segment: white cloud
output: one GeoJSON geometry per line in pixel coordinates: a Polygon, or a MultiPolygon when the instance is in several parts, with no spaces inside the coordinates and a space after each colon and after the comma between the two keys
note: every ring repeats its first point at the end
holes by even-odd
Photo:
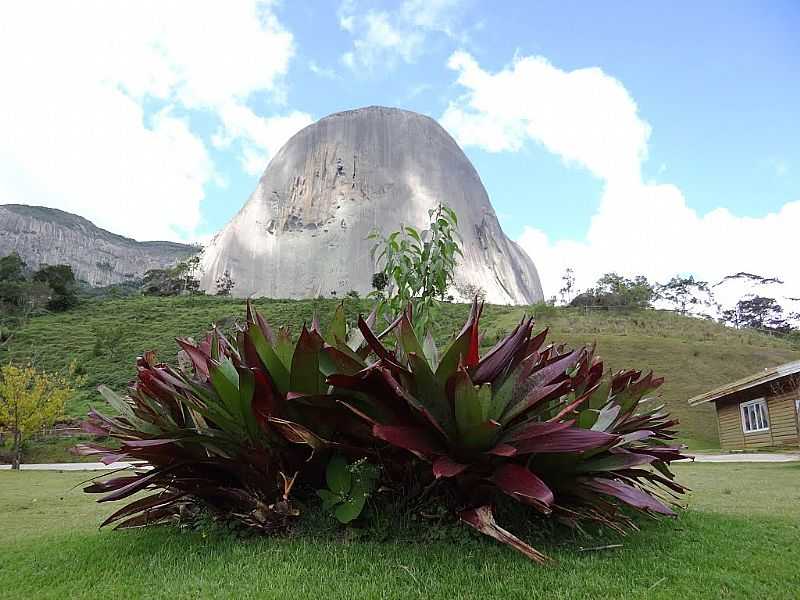
{"type": "Polygon", "coordinates": [[[406,0],[394,11],[359,10],[355,0],[343,0],[338,11],[340,28],[354,36],[352,49],[342,55],[341,60],[348,67],[354,70],[371,70],[378,66],[391,69],[399,62],[414,63],[423,53],[427,35],[433,32],[442,33],[452,38],[463,39],[464,34],[456,31],[457,18],[462,0],[406,0]]]}
{"type": "Polygon", "coordinates": [[[425,30],[442,32],[452,38],[460,38],[463,34],[457,30],[459,10],[463,0],[405,0],[399,8],[399,12],[403,19],[425,30]]]}
{"type": "Polygon", "coordinates": [[[308,63],[308,67],[311,72],[323,78],[328,79],[336,79],[337,77],[335,70],[331,68],[321,66],[315,61],[311,59],[308,63]]]}
{"type": "Polygon", "coordinates": [[[495,73],[484,70],[469,54],[460,51],[452,55],[447,65],[458,73],[458,83],[466,90],[464,95],[449,105],[440,120],[461,144],[477,146],[491,152],[519,150],[525,143],[537,142],[572,165],[585,168],[604,182],[603,193],[584,240],[552,240],[535,225],[535,206],[531,206],[531,223],[518,240],[536,262],[547,297],[556,294],[561,284],[561,276],[567,267],[575,268],[578,289],[588,287],[603,273],[615,271],[629,275],[642,274],[661,282],[678,273],[692,273],[700,278],[714,282],[731,273],[743,271],[784,278],[787,290],[800,296],[800,275],[796,263],[796,238],[800,225],[800,201],[785,204],[780,211],[757,218],[738,217],[723,207],[702,215],[689,207],[680,189],[673,185],[643,181],[640,168],[646,157],[650,126],[639,116],[636,104],[622,84],[597,68],[562,71],[541,57],[517,57],[511,65],[495,73]]]}
{"type": "Polygon", "coordinates": [[[392,65],[399,59],[409,63],[415,60],[420,52],[425,37],[418,32],[400,30],[395,27],[387,13],[370,11],[358,19],[358,26],[355,25],[355,17],[350,17],[345,20],[347,26],[353,28],[345,30],[352,31],[358,30],[360,34],[353,40],[353,50],[345,53],[342,58],[344,64],[352,69],[357,69],[363,67],[370,69],[381,63],[392,65]]]}
{"type": "Polygon", "coordinates": [[[423,94],[430,92],[436,88],[433,84],[424,83],[411,86],[408,91],[405,98],[407,100],[411,100],[423,94]]]}
{"type": "Polygon", "coordinates": [[[253,175],[261,175],[267,164],[267,160],[279,150],[291,136],[304,127],[312,123],[312,119],[306,112],[294,111],[286,115],[266,118],[260,117],[249,108],[241,104],[231,103],[220,108],[221,130],[212,138],[215,146],[223,148],[238,140],[241,144],[243,153],[242,161],[245,171],[253,175]]]}
{"type": "Polygon", "coordinates": [[[621,83],[596,68],[583,69],[567,72],[560,70],[541,57],[523,57],[516,59],[511,67],[494,74],[484,71],[471,55],[460,51],[450,57],[448,67],[458,72],[457,82],[468,90],[467,95],[449,105],[442,118],[443,125],[457,134],[461,143],[481,146],[490,151],[519,150],[526,141],[535,140],[551,152],[588,169],[597,176],[606,179],[638,175],[640,161],[645,157],[650,127],[638,117],[636,105],[621,83]]]}
{"type": "Polygon", "coordinates": [[[154,1],[9,2],[0,4],[0,76],[3,82],[0,107],[0,201],[48,205],[76,212],[111,230],[141,239],[190,237],[201,222],[200,205],[208,184],[219,180],[202,138],[192,129],[190,117],[218,119],[233,129],[222,134],[229,140],[240,138],[244,152],[272,153],[278,143],[267,135],[285,140],[291,125],[301,126],[298,113],[270,117],[264,125],[246,104],[253,93],[281,94],[281,81],[294,51],[292,36],[277,20],[267,2],[181,2],[154,1]],[[225,120],[224,113],[247,116],[225,120]],[[153,116],[153,106],[163,107],[153,116]]]}

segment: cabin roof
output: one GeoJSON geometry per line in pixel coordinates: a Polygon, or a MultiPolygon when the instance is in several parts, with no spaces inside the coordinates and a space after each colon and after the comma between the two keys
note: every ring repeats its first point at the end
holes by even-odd
{"type": "Polygon", "coordinates": [[[737,394],[756,388],[768,383],[793,375],[800,373],[800,360],[773,367],[767,368],[762,371],[714,389],[710,391],[687,400],[690,406],[695,406],[709,402],[716,402],[737,394]]]}

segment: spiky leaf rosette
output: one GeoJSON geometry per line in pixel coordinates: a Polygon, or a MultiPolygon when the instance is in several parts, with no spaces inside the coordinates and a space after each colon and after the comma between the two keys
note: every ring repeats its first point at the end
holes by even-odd
{"type": "MultiPolygon", "coordinates": [[[[322,436],[334,433],[342,411],[334,402],[303,402],[298,399],[323,399],[327,389],[322,349],[325,344],[317,326],[304,327],[295,345],[286,329],[275,332],[249,304],[246,322],[232,342],[215,330],[199,343],[177,339],[190,366],[176,369],[158,361],[152,352],[137,360],[137,379],[124,399],[106,387],[99,390],[116,414],[111,417],[93,409],[82,427],[88,432],[117,441],[119,448],[89,443],[78,447],[79,453],[99,455],[106,464],[121,460],[133,461],[137,467],[134,472],[86,486],[87,493],[106,493],[100,502],[124,499],[144,490],[155,493],[130,503],[110,516],[102,525],[118,522],[121,528],[162,522],[203,509],[265,531],[278,527],[297,512],[290,503],[289,494],[296,477],[318,467],[307,460],[311,452],[337,445],[322,436]]],[[[333,331],[344,338],[344,316],[340,309],[334,320],[333,331]]],[[[360,340],[354,340],[352,354],[365,353],[360,340]]]]}
{"type": "Polygon", "coordinates": [[[462,493],[460,519],[484,533],[508,544],[539,562],[545,557],[497,525],[491,512],[496,493],[501,493],[574,527],[585,521],[595,521],[619,530],[634,524],[620,508],[629,508],[650,514],[672,514],[667,493],[681,494],[685,489],[674,481],[667,465],[673,460],[684,458],[678,445],[673,445],[675,421],[659,408],[647,409],[650,395],[663,381],[631,370],[604,378],[603,365],[590,346],[570,351],[545,344],[546,330],[534,336],[532,319],[523,319],[509,335],[480,357],[478,325],[483,306],[474,302],[466,324],[440,358],[431,340],[419,341],[408,312],[393,323],[397,344],[393,350],[384,345],[363,319],[358,325],[378,360],[360,372],[330,375],[328,382],[337,388],[360,392],[362,401],[358,406],[346,399],[342,402],[371,425],[373,437],[429,463],[429,477],[450,482],[462,493]]]}

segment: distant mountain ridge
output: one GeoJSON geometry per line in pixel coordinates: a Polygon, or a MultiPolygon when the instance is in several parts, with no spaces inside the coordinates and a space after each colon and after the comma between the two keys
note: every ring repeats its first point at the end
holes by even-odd
{"type": "Polygon", "coordinates": [[[85,218],[62,210],[45,207],[14,204],[0,205],[0,257],[16,251],[30,267],[36,269],[41,264],[66,264],[72,267],[77,279],[94,286],[102,286],[130,281],[140,278],[148,269],[169,267],[197,250],[189,245],[165,241],[137,241],[108,231],[98,227],[85,218]]]}

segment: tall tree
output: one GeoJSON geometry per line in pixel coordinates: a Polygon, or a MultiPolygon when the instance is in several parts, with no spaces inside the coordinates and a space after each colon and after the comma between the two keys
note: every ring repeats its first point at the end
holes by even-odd
{"type": "Polygon", "coordinates": [[[631,279],[613,272],[606,274],[596,281],[596,285],[572,300],[570,306],[596,306],[611,307],[615,306],[641,308],[649,308],[654,293],[653,288],[645,276],[639,275],[631,279]]]}
{"type": "Polygon", "coordinates": [[[716,313],[719,308],[708,282],[696,280],[692,275],[686,277],[678,275],[672,278],[666,283],[657,285],[655,289],[655,298],[666,302],[681,314],[685,314],[696,307],[716,313]]]}
{"type": "Polygon", "coordinates": [[[0,367],[0,425],[10,432],[13,438],[13,450],[12,469],[19,469],[23,443],[29,436],[54,423],[63,413],[66,401],[74,393],[74,389],[66,377],[40,372],[31,366],[23,367],[8,364],[0,367]]]}
{"type": "MultiPolygon", "coordinates": [[[[384,291],[377,290],[370,293],[370,297],[377,298],[379,314],[399,315],[411,303],[414,314],[414,325],[422,338],[433,320],[437,301],[444,299],[452,282],[458,256],[462,256],[457,214],[450,208],[442,204],[435,209],[429,210],[430,223],[428,229],[420,231],[410,226],[404,226],[386,236],[379,231],[373,231],[368,239],[375,240],[371,255],[380,267],[389,288],[384,291]]],[[[377,274],[372,278],[375,285],[377,274]]]]}
{"type": "Polygon", "coordinates": [[[764,330],[769,330],[781,333],[785,333],[791,330],[781,305],[773,298],[758,296],[749,296],[739,300],[734,308],[725,312],[722,319],[737,328],[750,328],[764,330]]]}
{"type": "Polygon", "coordinates": [[[69,310],[78,304],[77,290],[77,286],[72,268],[68,265],[47,265],[40,268],[33,276],[33,281],[47,284],[51,290],[50,300],[47,304],[48,310],[59,312],[69,310]]]}
{"type": "Polygon", "coordinates": [[[11,254],[0,258],[0,282],[22,282],[26,279],[25,274],[26,264],[16,252],[12,252],[11,254]]]}
{"type": "Polygon", "coordinates": [[[228,269],[225,269],[224,273],[215,281],[216,289],[216,296],[230,296],[232,290],[235,286],[235,283],[232,278],[228,269]]]}
{"type": "Polygon", "coordinates": [[[571,301],[575,283],[575,279],[574,270],[570,267],[565,270],[565,272],[561,279],[563,283],[562,287],[559,291],[561,298],[561,303],[566,305],[571,301]]]}
{"type": "Polygon", "coordinates": [[[43,309],[50,299],[51,293],[50,287],[45,283],[30,281],[28,275],[24,261],[15,252],[5,257],[0,257],[0,344],[6,344],[11,336],[11,332],[25,323],[30,316],[43,309]]]}

